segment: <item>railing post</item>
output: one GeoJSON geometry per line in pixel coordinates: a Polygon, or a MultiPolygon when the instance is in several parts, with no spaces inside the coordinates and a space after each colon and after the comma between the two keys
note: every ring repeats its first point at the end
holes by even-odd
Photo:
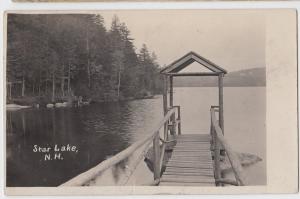
{"type": "MultiPolygon", "coordinates": [[[[213,137],[214,143],[214,163],[215,167],[214,169],[215,175],[215,179],[219,179],[221,178],[220,163],[220,145],[218,140],[217,137],[215,129],[214,128],[212,129],[214,138],[213,137]]],[[[218,183],[215,185],[220,186],[220,184],[218,183]]]]}
{"type": "Polygon", "coordinates": [[[176,121],[174,120],[176,120],[175,116],[175,112],[171,115],[170,120],[171,124],[169,125],[170,129],[170,133],[171,135],[175,135],[176,134],[176,130],[175,127],[176,121]]]}
{"type": "Polygon", "coordinates": [[[181,135],[181,119],[180,106],[176,107],[178,108],[178,123],[179,121],[178,126],[178,135],[181,135]]]}
{"type": "Polygon", "coordinates": [[[159,132],[157,132],[153,140],[153,150],[154,154],[153,152],[154,157],[153,166],[154,176],[154,180],[156,180],[160,178],[160,153],[159,136],[159,132]]]}
{"type": "MultiPolygon", "coordinates": [[[[166,76],[164,76],[164,80],[163,95],[163,107],[164,117],[167,114],[168,110],[168,104],[167,100],[168,102],[167,91],[168,90],[167,85],[168,85],[166,76]]],[[[164,139],[167,140],[168,130],[168,124],[166,121],[164,124],[164,139]]]]}
{"type": "Polygon", "coordinates": [[[214,151],[214,147],[215,139],[214,141],[215,137],[213,132],[213,128],[212,117],[211,119],[210,131],[211,139],[211,143],[210,141],[211,145],[211,149],[210,147],[211,151],[214,151]]]}

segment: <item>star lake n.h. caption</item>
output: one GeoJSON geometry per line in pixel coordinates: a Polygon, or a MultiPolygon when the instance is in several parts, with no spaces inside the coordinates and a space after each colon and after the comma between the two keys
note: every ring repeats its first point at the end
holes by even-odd
{"type": "Polygon", "coordinates": [[[34,145],[32,151],[35,153],[40,153],[41,155],[41,159],[45,161],[54,160],[64,160],[64,156],[68,153],[78,153],[78,149],[76,146],[68,144],[64,145],[60,145],[56,144],[53,146],[44,146],[34,145]]]}

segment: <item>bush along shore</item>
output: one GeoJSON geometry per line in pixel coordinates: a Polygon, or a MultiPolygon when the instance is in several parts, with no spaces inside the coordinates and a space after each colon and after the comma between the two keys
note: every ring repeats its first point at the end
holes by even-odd
{"type": "Polygon", "coordinates": [[[7,100],[7,109],[12,110],[16,109],[29,108],[33,107],[34,108],[52,108],[57,107],[55,108],[64,107],[79,107],[91,104],[92,103],[114,102],[121,101],[139,100],[142,99],[152,99],[156,96],[148,92],[132,97],[121,97],[117,99],[108,99],[106,100],[102,99],[98,99],[84,98],[81,96],[72,96],[57,98],[56,101],[51,101],[51,99],[46,97],[22,97],[16,98],[9,100],[7,100]]]}

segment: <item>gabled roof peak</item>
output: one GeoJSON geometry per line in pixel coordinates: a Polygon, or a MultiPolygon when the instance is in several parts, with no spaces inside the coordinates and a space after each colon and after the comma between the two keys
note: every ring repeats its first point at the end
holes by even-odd
{"type": "Polygon", "coordinates": [[[222,73],[226,74],[227,72],[226,70],[220,67],[214,63],[207,59],[192,51],[189,52],[182,57],[172,63],[161,70],[160,72],[164,74],[173,73],[177,73],[192,63],[196,61],[197,62],[201,65],[205,67],[214,73],[222,73]]]}

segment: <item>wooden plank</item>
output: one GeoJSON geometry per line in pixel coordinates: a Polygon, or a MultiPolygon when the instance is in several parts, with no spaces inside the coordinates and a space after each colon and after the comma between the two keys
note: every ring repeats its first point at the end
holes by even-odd
{"type": "Polygon", "coordinates": [[[164,172],[164,176],[167,175],[171,175],[186,176],[209,176],[214,177],[214,174],[212,173],[210,173],[206,172],[208,173],[202,172],[203,173],[197,172],[192,172],[194,173],[190,172],[179,172],[181,173],[173,172],[164,172]]]}
{"type": "Polygon", "coordinates": [[[199,165],[195,166],[181,165],[176,166],[170,165],[166,166],[168,167],[183,168],[194,168],[198,169],[196,168],[201,169],[213,169],[213,166],[211,165],[199,165]]]}
{"type": "Polygon", "coordinates": [[[182,173],[209,173],[209,174],[213,173],[212,169],[208,168],[210,169],[187,169],[188,168],[180,169],[176,168],[168,167],[165,171],[164,173],[170,172],[179,173],[177,174],[182,173]]]}
{"type": "Polygon", "coordinates": [[[200,144],[197,144],[193,145],[180,145],[173,147],[176,148],[180,149],[185,148],[209,148],[210,146],[210,144],[206,144],[204,145],[200,144]]]}
{"type": "Polygon", "coordinates": [[[173,154],[172,154],[171,158],[173,157],[180,156],[193,157],[197,158],[195,157],[210,157],[211,159],[212,155],[212,152],[207,150],[208,151],[201,150],[203,151],[196,151],[188,150],[190,151],[186,150],[185,151],[181,150],[183,151],[177,150],[173,150],[173,154]]]}
{"type": "MultiPolygon", "coordinates": [[[[210,148],[205,149],[207,150],[202,149],[204,150],[200,150],[199,148],[199,151],[195,150],[190,150],[190,151],[194,151],[198,152],[194,154],[193,152],[188,154],[196,156],[198,155],[205,154],[209,154],[207,155],[211,154],[210,148]]],[[[187,150],[181,149],[177,149],[176,146],[173,150],[173,153],[182,153],[186,152],[184,153],[190,152],[187,150]]]]}
{"type": "Polygon", "coordinates": [[[200,158],[211,158],[211,154],[198,154],[198,156],[192,155],[194,154],[186,153],[176,153],[178,154],[174,154],[170,157],[172,158],[176,158],[174,157],[180,158],[184,157],[189,158],[193,158],[191,157],[195,158],[199,157],[200,158]]]}
{"type": "Polygon", "coordinates": [[[210,171],[207,170],[203,171],[187,170],[166,170],[163,175],[173,174],[180,175],[209,175],[214,176],[213,171],[212,172],[210,168],[210,171]]]}
{"type": "Polygon", "coordinates": [[[194,140],[186,140],[188,139],[183,140],[177,139],[177,145],[180,146],[200,146],[197,144],[204,145],[208,145],[210,144],[210,140],[198,140],[200,141],[194,140]]]}
{"type": "Polygon", "coordinates": [[[213,165],[211,163],[207,163],[199,162],[198,164],[184,163],[177,163],[171,162],[167,164],[167,167],[185,167],[185,166],[189,168],[198,168],[198,167],[202,168],[204,166],[208,166],[206,167],[211,168],[213,165]]]}
{"type": "Polygon", "coordinates": [[[193,168],[213,168],[212,164],[206,164],[202,163],[196,164],[192,164],[176,163],[177,164],[173,163],[175,164],[170,163],[169,165],[168,163],[168,167],[178,167],[193,168]]]}
{"type": "Polygon", "coordinates": [[[197,148],[206,147],[210,147],[210,143],[206,142],[208,143],[198,143],[193,145],[189,144],[179,144],[174,147],[179,148],[181,148],[179,147],[184,148],[197,148]]]}
{"type": "Polygon", "coordinates": [[[193,138],[191,137],[196,138],[209,138],[210,136],[210,134],[184,134],[176,136],[178,138],[193,138]]]}
{"type": "Polygon", "coordinates": [[[204,151],[186,150],[173,150],[173,153],[175,153],[174,156],[177,155],[187,155],[191,157],[195,156],[193,157],[209,156],[207,157],[211,156],[211,152],[209,150],[209,152],[202,150],[204,151]],[[194,153],[196,154],[193,154],[194,153]]]}
{"type": "Polygon", "coordinates": [[[181,172],[186,171],[191,171],[195,172],[193,171],[197,172],[200,171],[198,172],[205,171],[209,171],[212,169],[210,168],[201,168],[185,167],[172,167],[166,166],[166,171],[177,171],[181,172]]]}
{"type": "Polygon", "coordinates": [[[180,142],[186,144],[196,144],[199,143],[197,144],[206,143],[210,143],[210,140],[187,140],[189,139],[183,140],[177,139],[177,142],[180,142]]]}
{"type": "Polygon", "coordinates": [[[170,160],[175,159],[180,160],[189,159],[189,160],[193,159],[201,161],[204,160],[210,160],[212,159],[210,155],[206,154],[208,155],[191,156],[189,155],[191,154],[186,154],[180,155],[182,154],[178,155],[180,154],[173,156],[172,156],[170,160]]]}
{"type": "Polygon", "coordinates": [[[203,161],[213,162],[214,161],[210,158],[209,157],[205,158],[195,158],[191,159],[187,158],[180,158],[176,157],[171,159],[170,158],[169,162],[173,162],[171,161],[177,162],[181,161],[186,162],[203,161]]]}
{"type": "Polygon", "coordinates": [[[197,172],[200,171],[198,172],[205,171],[209,171],[212,169],[210,168],[200,168],[184,167],[172,167],[166,166],[166,171],[180,171],[178,172],[189,171],[197,172]]]}
{"type": "Polygon", "coordinates": [[[193,147],[190,146],[186,147],[176,147],[176,146],[172,149],[175,150],[203,150],[201,151],[206,150],[204,151],[208,152],[212,151],[210,150],[210,146],[200,147],[195,147],[197,146],[193,147]]]}
{"type": "Polygon", "coordinates": [[[179,178],[175,177],[168,177],[164,176],[161,178],[161,182],[179,182],[186,183],[184,182],[189,183],[215,183],[215,180],[212,178],[201,178],[195,179],[197,178],[190,179],[186,178],[184,179],[180,177],[179,178]]]}
{"type": "Polygon", "coordinates": [[[189,176],[173,175],[164,175],[162,179],[163,181],[174,182],[210,182],[214,183],[215,181],[214,177],[210,176],[189,176]]]}
{"type": "Polygon", "coordinates": [[[208,153],[210,152],[210,147],[201,147],[195,148],[197,147],[193,148],[189,148],[185,147],[179,148],[181,147],[176,147],[172,150],[175,151],[204,151],[208,153]]]}
{"type": "MultiPolygon", "coordinates": [[[[197,153],[195,155],[199,154],[204,153],[210,154],[211,152],[209,147],[205,149],[206,148],[199,148],[197,152],[197,149],[188,149],[190,150],[182,148],[180,149],[181,148],[176,148],[176,146],[173,150],[174,154],[177,150],[177,152],[183,152],[188,151],[186,152],[192,151],[196,151],[197,153]]],[[[192,152],[191,154],[193,154],[192,152]]]]}
{"type": "Polygon", "coordinates": [[[203,145],[206,146],[204,145],[208,145],[210,144],[210,140],[208,141],[202,142],[198,141],[200,142],[194,140],[188,141],[183,141],[177,140],[177,143],[180,142],[178,145],[179,146],[190,146],[188,147],[196,146],[194,147],[203,145]]]}
{"type": "Polygon", "coordinates": [[[171,162],[193,162],[198,161],[198,162],[200,161],[213,163],[213,160],[208,158],[202,158],[188,159],[178,158],[174,158],[168,161],[171,162]]]}
{"type": "Polygon", "coordinates": [[[176,153],[177,152],[186,152],[190,153],[191,152],[195,152],[197,154],[209,154],[210,150],[210,148],[202,149],[203,148],[196,150],[198,149],[180,149],[176,148],[172,151],[176,153]]]}
{"type": "Polygon", "coordinates": [[[179,140],[193,140],[194,139],[198,141],[207,140],[211,139],[211,137],[210,136],[196,137],[178,137],[177,135],[176,139],[179,140]]]}
{"type": "Polygon", "coordinates": [[[188,164],[196,164],[194,163],[201,164],[203,162],[207,164],[209,164],[213,165],[213,161],[211,160],[199,160],[198,162],[192,161],[194,162],[190,161],[186,160],[188,161],[180,161],[176,160],[174,161],[170,161],[169,160],[168,165],[172,165],[175,164],[173,165],[179,164],[183,164],[181,163],[188,164]]]}
{"type": "Polygon", "coordinates": [[[176,136],[178,138],[189,138],[193,137],[198,138],[203,138],[210,137],[210,134],[206,133],[207,134],[184,134],[176,136]]]}
{"type": "Polygon", "coordinates": [[[182,155],[180,156],[185,155],[192,157],[201,157],[201,156],[206,157],[208,157],[212,154],[210,153],[199,153],[198,151],[198,155],[200,156],[194,156],[193,154],[190,154],[195,152],[183,152],[185,151],[181,152],[177,151],[175,155],[174,154],[174,158],[176,155],[182,155]]]}
{"type": "Polygon", "coordinates": [[[211,134],[205,134],[199,135],[201,134],[196,134],[194,135],[181,135],[175,136],[179,139],[183,139],[198,138],[196,139],[204,138],[204,139],[212,137],[209,135],[211,134]]]}
{"type": "Polygon", "coordinates": [[[168,166],[184,165],[188,165],[191,166],[196,165],[194,166],[201,165],[212,165],[212,162],[206,162],[202,161],[194,162],[185,162],[181,161],[183,162],[175,161],[169,161],[168,164],[168,166]]]}
{"type": "Polygon", "coordinates": [[[201,142],[191,143],[183,142],[177,143],[177,145],[175,146],[180,147],[197,147],[210,145],[210,141],[206,142],[201,142]]]}
{"type": "Polygon", "coordinates": [[[176,174],[185,173],[195,173],[202,174],[200,173],[207,174],[213,174],[213,170],[209,168],[205,169],[191,169],[183,168],[185,169],[176,168],[168,167],[169,168],[164,171],[164,175],[166,173],[178,173],[176,174]]]}
{"type": "Polygon", "coordinates": [[[206,161],[208,162],[202,161],[195,162],[185,161],[181,161],[183,162],[177,161],[169,161],[168,164],[168,166],[171,166],[182,165],[180,166],[185,165],[191,166],[194,165],[213,165],[212,161],[206,161]]]}
{"type": "Polygon", "coordinates": [[[177,139],[209,139],[212,137],[208,134],[204,136],[176,136],[177,139]]]}
{"type": "Polygon", "coordinates": [[[183,144],[178,144],[174,147],[185,147],[195,148],[199,147],[197,148],[202,147],[209,147],[210,146],[210,142],[206,142],[208,143],[202,143],[188,144],[189,143],[183,144]]]}
{"type": "Polygon", "coordinates": [[[173,154],[175,155],[171,156],[171,159],[184,159],[182,160],[187,159],[212,159],[211,154],[201,155],[196,156],[192,156],[191,154],[188,156],[181,155],[177,154],[173,154]]]}
{"type": "Polygon", "coordinates": [[[173,152],[174,156],[177,152],[183,152],[187,151],[187,152],[191,151],[195,151],[198,153],[193,154],[195,153],[190,153],[190,155],[192,155],[196,156],[203,153],[210,154],[211,154],[212,151],[211,151],[209,147],[207,148],[190,149],[186,148],[176,148],[176,146],[173,150],[173,152]]]}
{"type": "Polygon", "coordinates": [[[160,184],[158,185],[163,186],[215,186],[215,184],[213,183],[186,183],[170,182],[160,182],[160,184]]]}

